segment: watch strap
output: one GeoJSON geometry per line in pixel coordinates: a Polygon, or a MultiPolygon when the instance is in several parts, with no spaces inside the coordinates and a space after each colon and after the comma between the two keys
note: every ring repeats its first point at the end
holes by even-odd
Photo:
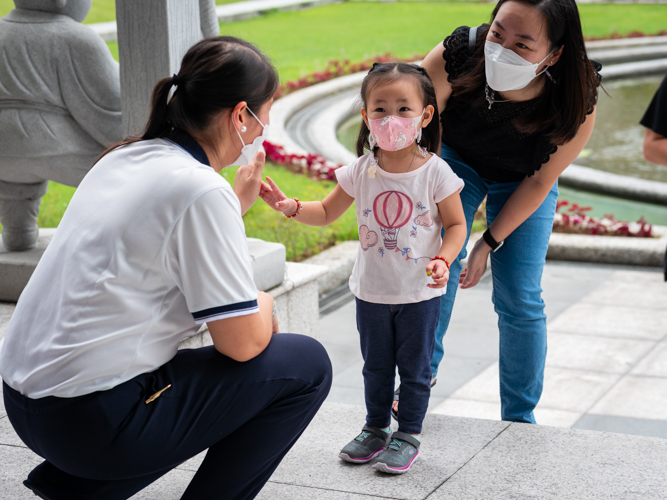
{"type": "Polygon", "coordinates": [[[502,242],[498,242],[495,240],[491,234],[489,229],[488,229],[483,233],[483,237],[484,241],[488,244],[492,251],[495,251],[501,246],[502,242]]]}

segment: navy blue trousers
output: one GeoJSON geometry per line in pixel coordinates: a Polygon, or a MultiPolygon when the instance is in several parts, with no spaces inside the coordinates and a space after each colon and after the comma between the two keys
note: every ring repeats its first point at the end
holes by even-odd
{"type": "Polygon", "coordinates": [[[30,474],[29,479],[44,486],[51,499],[84,499],[107,500],[128,498],[186,460],[207,449],[206,457],[183,495],[182,499],[250,499],[256,496],[285,455],[310,422],[328,394],[332,379],[330,362],[326,351],[316,340],[299,335],[277,334],[259,356],[245,363],[237,362],[219,353],[212,347],[179,351],[172,360],[157,370],[137,377],[112,389],[74,398],[55,398],[28,399],[4,383],[4,398],[7,414],[17,433],[29,448],[46,460],[30,474]],[[170,388],[148,405],[146,398],[170,384],[170,388]]]}
{"type": "Polygon", "coordinates": [[[412,434],[421,434],[422,423],[427,410],[430,396],[431,364],[435,339],[435,330],[438,323],[440,311],[440,296],[423,302],[396,305],[372,303],[356,298],[357,312],[357,322],[364,365],[363,370],[367,416],[366,421],[367,425],[383,428],[389,425],[396,370],[397,366],[401,382],[399,425],[399,431],[412,434]]]}

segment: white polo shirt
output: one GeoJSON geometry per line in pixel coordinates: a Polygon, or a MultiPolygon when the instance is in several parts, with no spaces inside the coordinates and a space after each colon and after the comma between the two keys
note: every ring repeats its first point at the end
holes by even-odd
{"type": "Polygon", "coordinates": [[[173,140],[157,139],[130,144],[108,154],[89,171],[72,199],[54,237],[19,300],[8,329],[0,357],[0,375],[7,384],[24,395],[34,399],[47,396],[74,397],[114,387],[140,374],[155,370],[173,358],[182,339],[193,335],[202,322],[259,312],[239,201],[228,182],[211,168],[201,147],[189,136],[181,131],[173,140]]]}

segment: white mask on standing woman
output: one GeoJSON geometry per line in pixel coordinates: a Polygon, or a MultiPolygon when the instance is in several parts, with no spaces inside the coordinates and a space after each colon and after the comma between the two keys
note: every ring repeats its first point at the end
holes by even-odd
{"type": "Polygon", "coordinates": [[[237,129],[235,128],[240,139],[243,145],[240,156],[230,165],[238,166],[247,165],[251,163],[256,153],[260,151],[264,151],[263,143],[267,138],[269,130],[269,125],[264,125],[248,106],[247,109],[263,128],[263,132],[254,139],[252,143],[246,145],[237,129]]]}
{"type": "Polygon", "coordinates": [[[487,82],[490,88],[496,91],[507,91],[523,89],[535,78],[544,72],[546,69],[538,74],[537,71],[540,65],[550,56],[553,51],[548,54],[543,60],[538,63],[531,63],[513,51],[505,48],[501,45],[490,41],[486,41],[484,49],[485,59],[485,69],[487,82]]]}

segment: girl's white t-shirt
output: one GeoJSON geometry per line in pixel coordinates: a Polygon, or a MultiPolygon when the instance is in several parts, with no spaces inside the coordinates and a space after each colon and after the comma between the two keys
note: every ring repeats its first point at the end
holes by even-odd
{"type": "Polygon", "coordinates": [[[372,154],[368,153],[350,164],[336,170],[337,182],[347,194],[355,198],[360,244],[356,261],[350,280],[350,289],[357,298],[369,302],[389,304],[414,303],[430,299],[444,294],[447,288],[435,289],[426,286],[434,280],[426,275],[425,267],[440,249],[442,241],[441,234],[442,222],[436,204],[464,188],[464,182],[455,174],[444,160],[433,154],[421,168],[405,173],[389,173],[377,167],[371,169],[372,154]]]}

